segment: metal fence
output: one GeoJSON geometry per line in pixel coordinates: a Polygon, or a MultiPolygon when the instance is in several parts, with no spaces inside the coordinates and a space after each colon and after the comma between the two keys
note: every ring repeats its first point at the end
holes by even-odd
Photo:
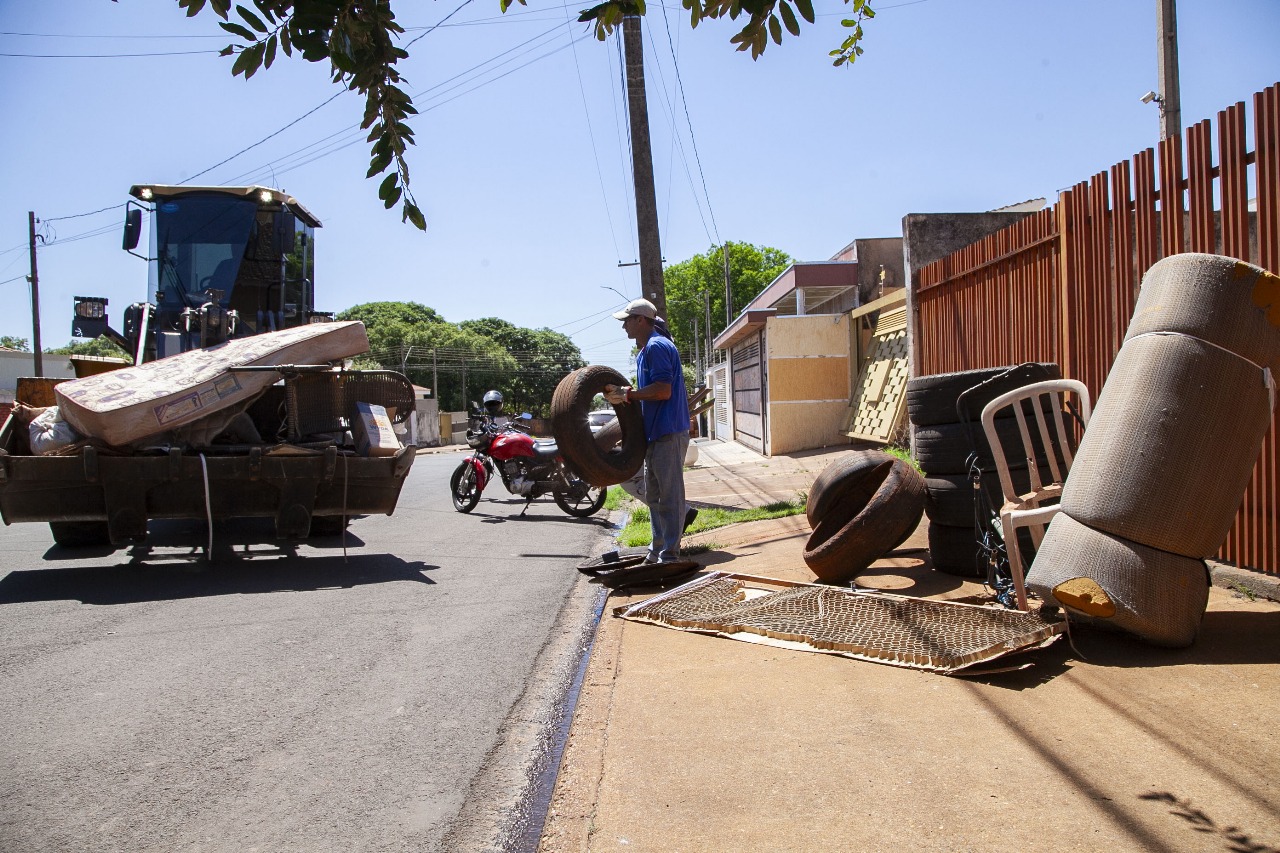
{"type": "MultiPolygon", "coordinates": [[[[1056,204],[920,270],[915,293],[914,341],[916,372],[922,375],[1031,361],[1058,361],[1065,375],[1083,381],[1096,399],[1124,337],[1143,273],[1159,258],[1186,251],[1209,252],[1240,258],[1280,274],[1280,82],[1252,96],[1252,140],[1246,132],[1247,106],[1241,101],[1188,128],[1183,137],[1172,137],[1062,192],[1056,204]]],[[[1280,575],[1280,442],[1275,419],[1229,537],[1218,557],[1280,575]]]]}

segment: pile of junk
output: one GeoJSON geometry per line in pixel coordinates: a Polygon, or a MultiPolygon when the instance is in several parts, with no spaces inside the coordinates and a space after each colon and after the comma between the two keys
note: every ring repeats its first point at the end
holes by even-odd
{"type": "Polygon", "coordinates": [[[57,544],[64,547],[117,547],[145,541],[151,519],[204,519],[207,523],[232,518],[272,518],[277,540],[341,534],[353,516],[392,513],[416,453],[400,443],[396,430],[415,410],[413,387],[406,377],[393,371],[345,369],[351,358],[370,350],[363,323],[352,321],[307,324],[237,339],[138,364],[109,364],[113,369],[68,379],[20,378],[14,408],[0,431],[0,513],[5,523],[46,522],[57,544]]]}

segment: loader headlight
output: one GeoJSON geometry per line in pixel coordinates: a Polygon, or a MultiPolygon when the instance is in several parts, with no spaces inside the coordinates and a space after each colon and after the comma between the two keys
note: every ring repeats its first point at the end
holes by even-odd
{"type": "Polygon", "coordinates": [[[108,300],[104,298],[90,297],[75,297],[74,306],[75,316],[90,319],[102,319],[106,314],[106,307],[108,300]]]}

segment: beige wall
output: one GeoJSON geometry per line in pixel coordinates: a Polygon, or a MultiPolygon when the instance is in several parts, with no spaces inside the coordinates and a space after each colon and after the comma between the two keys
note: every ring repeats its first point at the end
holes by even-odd
{"type": "Polygon", "coordinates": [[[841,430],[848,408],[850,396],[850,340],[848,315],[839,314],[769,318],[766,329],[768,433],[767,451],[770,455],[850,443],[841,430]]]}

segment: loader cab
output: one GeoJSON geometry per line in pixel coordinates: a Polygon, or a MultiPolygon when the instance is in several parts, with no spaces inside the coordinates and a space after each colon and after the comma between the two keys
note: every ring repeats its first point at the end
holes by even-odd
{"type": "Polygon", "coordinates": [[[147,301],[126,307],[123,333],[115,333],[107,324],[106,299],[76,297],[76,336],[93,336],[92,331],[110,336],[143,362],[235,338],[331,319],[332,315],[314,310],[314,231],[322,224],[297,200],[277,190],[261,187],[205,187],[134,185],[129,192],[137,201],[127,205],[123,248],[135,254],[140,239],[142,212],[149,213],[148,282],[147,301]]]}

